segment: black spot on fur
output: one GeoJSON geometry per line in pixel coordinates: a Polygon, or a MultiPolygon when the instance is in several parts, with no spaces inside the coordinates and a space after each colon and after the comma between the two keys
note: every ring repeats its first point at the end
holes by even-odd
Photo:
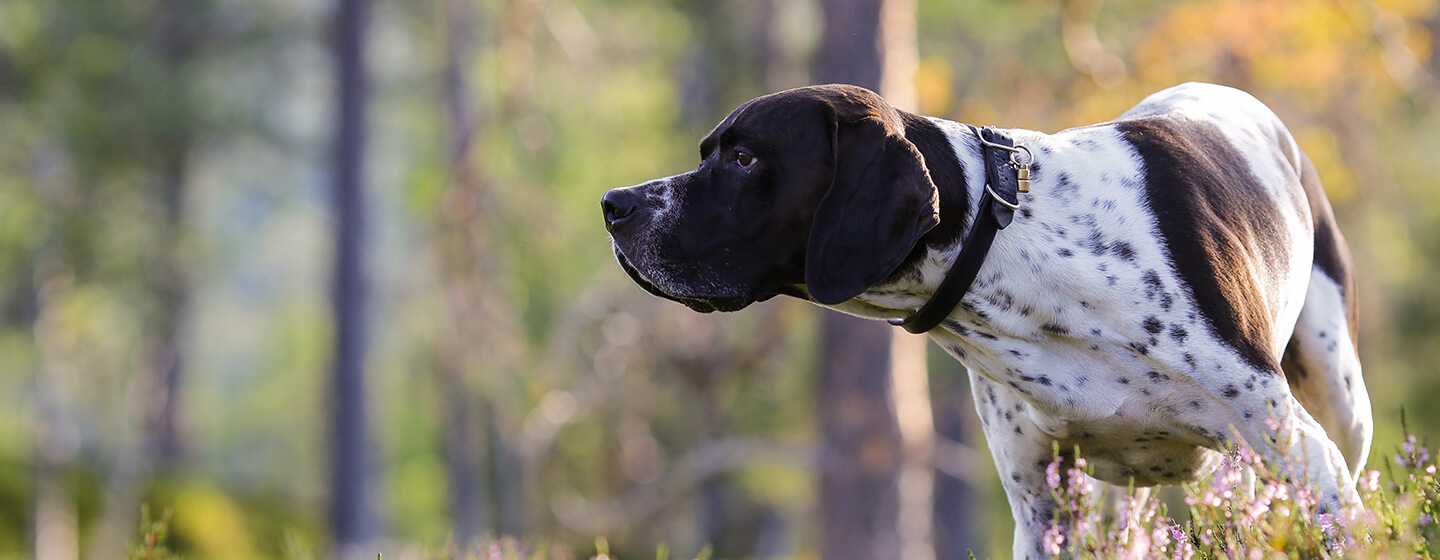
{"type": "Polygon", "coordinates": [[[1136,342],[1131,342],[1128,346],[1134,351],[1139,354],[1143,356],[1148,354],[1148,347],[1142,343],[1136,342]]]}
{"type": "Polygon", "coordinates": [[[968,329],[961,323],[958,320],[947,318],[942,321],[942,324],[946,329],[956,333],[962,335],[968,332],[968,329]]]}
{"type": "Polygon", "coordinates": [[[1112,246],[1112,250],[1123,260],[1127,262],[1133,262],[1136,257],[1136,253],[1132,245],[1127,242],[1121,241],[1116,243],[1112,246]]]}
{"type": "Polygon", "coordinates": [[[1240,392],[1238,388],[1232,384],[1225,386],[1222,390],[1222,396],[1228,399],[1233,399],[1239,396],[1240,392]]]}
{"type": "Polygon", "coordinates": [[[1123,377],[1119,377],[1118,379],[1117,377],[1117,382],[1121,384],[1129,384],[1130,382],[1129,378],[1123,377]]]}
{"type": "Polygon", "coordinates": [[[1145,285],[1145,297],[1150,300],[1156,299],[1163,291],[1163,283],[1158,273],[1155,270],[1152,269],[1142,272],[1142,281],[1145,285]]]}
{"type": "Polygon", "coordinates": [[[1106,244],[1103,237],[1098,229],[1092,231],[1087,241],[1090,252],[1093,256],[1100,256],[1106,253],[1109,249],[1109,245],[1106,244]]]}
{"type": "Polygon", "coordinates": [[[1074,253],[1069,249],[1064,247],[1057,249],[1056,253],[1061,256],[1066,258],[1073,257],[1074,253]]]}
{"type": "Polygon", "coordinates": [[[1051,322],[1047,322],[1041,325],[1040,329],[1045,332],[1052,335],[1063,336],[1069,335],[1069,329],[1061,325],[1051,322]]]}
{"type": "MultiPolygon", "coordinates": [[[[1056,183],[1055,192],[1059,195],[1071,195],[1076,191],[1076,187],[1071,180],[1068,174],[1062,172],[1056,176],[1056,183]]],[[[1032,173],[1033,171],[1033,164],[1032,166],[1032,173]]]]}
{"type": "Polygon", "coordinates": [[[1170,330],[1170,337],[1179,343],[1183,343],[1188,336],[1188,332],[1185,328],[1178,324],[1172,324],[1170,330]]]}
{"type": "Polygon", "coordinates": [[[1145,373],[1151,382],[1169,381],[1170,377],[1166,374],[1161,373],[1157,371],[1152,370],[1145,373]]]}
{"type": "Polygon", "coordinates": [[[1148,316],[1144,321],[1142,325],[1145,331],[1149,332],[1151,334],[1158,334],[1164,330],[1164,325],[1156,316],[1148,316]]]}

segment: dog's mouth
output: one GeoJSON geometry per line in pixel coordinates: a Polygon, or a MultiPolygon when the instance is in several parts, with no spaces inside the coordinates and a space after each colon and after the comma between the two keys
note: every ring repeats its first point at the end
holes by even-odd
{"type": "MultiPolygon", "coordinates": [[[[619,248],[615,247],[613,252],[621,267],[634,282],[652,295],[680,303],[697,312],[703,313],[740,311],[758,299],[748,296],[700,297],[674,294],[666,291],[656,284],[647,279],[630,261],[619,248]]],[[[762,301],[774,296],[772,294],[757,300],[762,301]]]]}

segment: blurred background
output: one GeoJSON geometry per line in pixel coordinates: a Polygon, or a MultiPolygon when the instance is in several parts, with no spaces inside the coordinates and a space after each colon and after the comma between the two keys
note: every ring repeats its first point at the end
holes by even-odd
{"type": "Polygon", "coordinates": [[[811,83],[845,81],[878,89],[899,107],[965,122],[1051,131],[1112,118],[1153,91],[1194,79],[1251,90],[1283,117],[1317,165],[1357,261],[1362,305],[1361,351],[1379,425],[1372,465],[1384,462],[1400,439],[1402,410],[1414,434],[1440,434],[1440,226],[1440,11],[1432,0],[0,0],[0,558],[119,558],[135,540],[143,506],[170,513],[171,544],[191,558],[417,557],[467,549],[483,536],[511,535],[589,556],[599,535],[623,558],[651,558],[660,542],[687,559],[709,545],[718,558],[958,558],[1008,555],[1010,518],[972,412],[963,368],[920,339],[793,301],[771,301],[732,315],[699,315],[641,292],[614,264],[597,206],[602,191],[693,168],[699,139],[737,104],[760,94],[811,83]]]}

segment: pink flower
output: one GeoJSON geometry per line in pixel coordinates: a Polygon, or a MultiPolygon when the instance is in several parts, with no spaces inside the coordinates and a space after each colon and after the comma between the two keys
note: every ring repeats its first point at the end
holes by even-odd
{"type": "Polygon", "coordinates": [[[1143,560],[1150,557],[1151,543],[1150,537],[1142,532],[1131,539],[1126,549],[1122,558],[1126,560],[1143,560]]]}
{"type": "Polygon", "coordinates": [[[1380,472],[1377,470],[1371,470],[1361,477],[1358,483],[1360,489],[1367,492],[1375,492],[1379,491],[1379,480],[1380,472]]]}
{"type": "Polygon", "coordinates": [[[1090,495],[1093,488],[1093,482],[1085,473],[1080,466],[1068,470],[1068,488],[1072,495],[1077,496],[1086,496],[1090,495]]]}
{"type": "Polygon", "coordinates": [[[1417,467],[1429,461],[1430,456],[1427,448],[1418,444],[1414,435],[1407,435],[1405,440],[1401,445],[1401,453],[1396,454],[1394,458],[1398,465],[1405,468],[1412,468],[1417,467]]]}
{"type": "Polygon", "coordinates": [[[1057,524],[1052,524],[1049,530],[1046,531],[1042,538],[1042,542],[1045,552],[1053,557],[1059,556],[1061,552],[1061,546],[1065,540],[1061,527],[1057,524]]]}
{"type": "Polygon", "coordinates": [[[1052,489],[1059,489],[1061,478],[1059,472],[1059,461],[1057,457],[1057,460],[1050,463],[1046,469],[1046,477],[1047,485],[1052,489]]]}
{"type": "Polygon", "coordinates": [[[1150,540],[1154,543],[1153,546],[1156,550],[1163,552],[1168,546],[1171,541],[1171,534],[1169,530],[1174,526],[1167,527],[1164,523],[1158,523],[1151,533],[1150,540]]]}
{"type": "Polygon", "coordinates": [[[1250,502],[1246,508],[1245,513],[1247,520],[1251,522],[1257,522],[1264,514],[1270,510],[1270,499],[1263,496],[1257,496],[1254,501],[1250,502]]]}

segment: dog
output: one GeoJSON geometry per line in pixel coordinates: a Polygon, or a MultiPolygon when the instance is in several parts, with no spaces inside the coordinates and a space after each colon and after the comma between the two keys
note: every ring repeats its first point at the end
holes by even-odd
{"type": "Polygon", "coordinates": [[[601,198],[604,218],[619,265],[644,290],[701,312],[733,311],[782,294],[862,317],[903,322],[934,297],[970,240],[991,224],[985,208],[1008,208],[1008,227],[997,231],[957,306],[942,309],[930,337],[967,367],[980,419],[1015,519],[1014,557],[1045,558],[1041,538],[1057,515],[1045,472],[1055,450],[1080,449],[1100,482],[1141,487],[1189,482],[1214,471],[1230,445],[1246,441],[1272,466],[1303,456],[1304,471],[1284,474],[1309,481],[1328,510],[1359,503],[1354,483],[1366,460],[1372,436],[1370,405],[1356,349],[1356,296],[1350,255],[1314,167],[1280,119],[1252,95],[1220,85],[1188,83],[1155,93],[1113,121],[1048,134],[1017,129],[986,132],[960,123],[898,111],[868,89],[839,85],[798,88],[757,98],[738,107],[700,142],[700,165],[690,172],[609,191],[601,198]],[[1024,183],[1021,168],[1029,175],[1030,192],[996,193],[1005,184],[1024,183]],[[1004,168],[986,161],[996,151],[1012,155],[1004,168]]]}

